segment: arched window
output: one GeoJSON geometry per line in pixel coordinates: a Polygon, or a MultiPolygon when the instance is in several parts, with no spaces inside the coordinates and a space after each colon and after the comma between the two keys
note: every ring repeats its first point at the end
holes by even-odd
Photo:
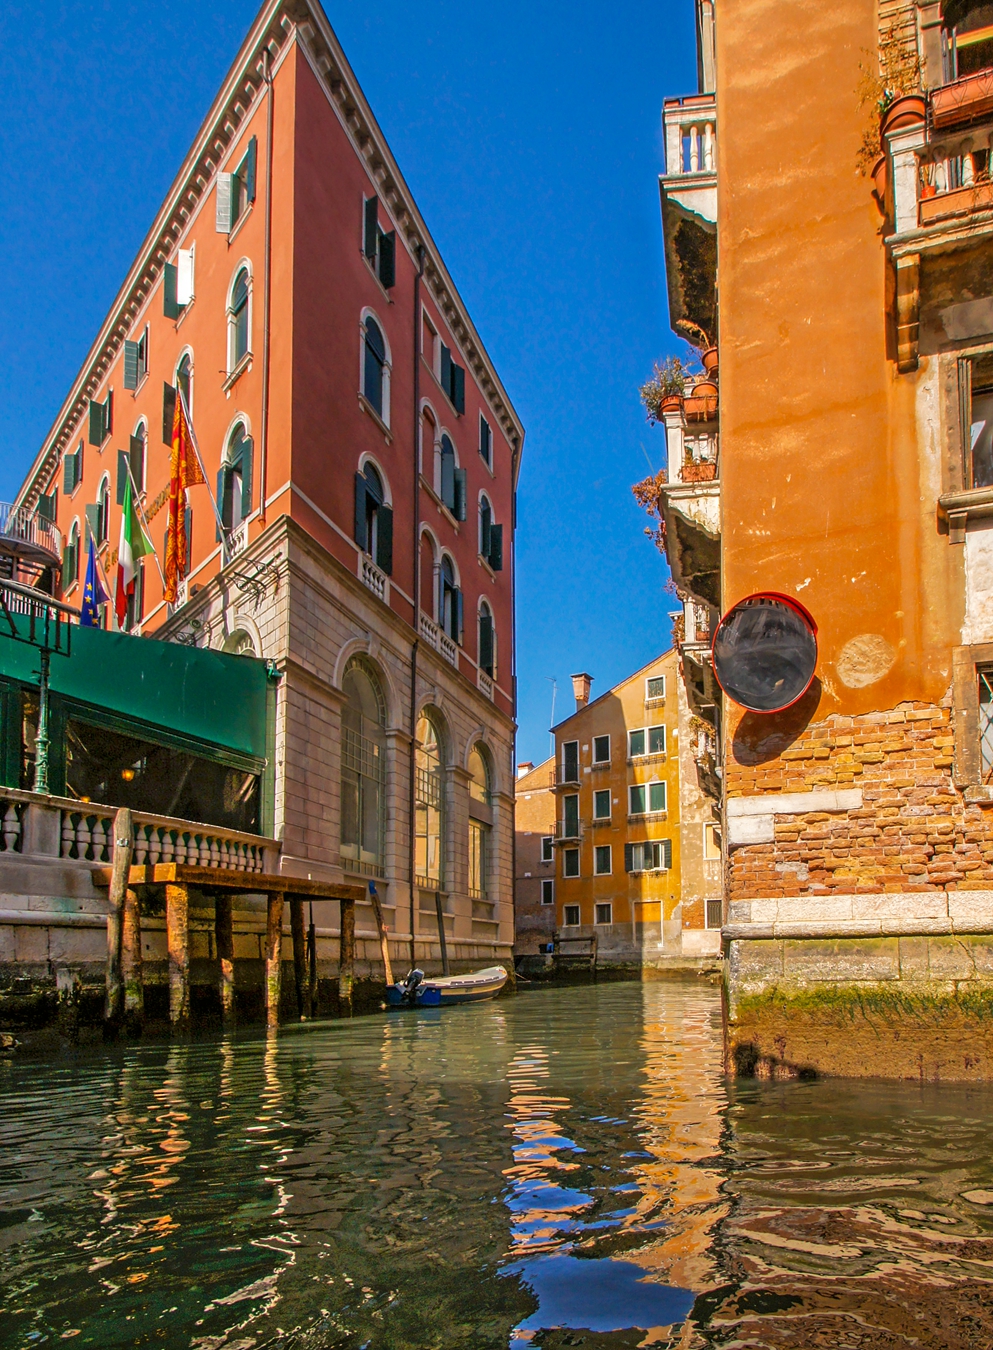
{"type": "Polygon", "coordinates": [[[444,503],[456,518],[461,521],[466,519],[465,495],[466,491],[466,471],[457,467],[454,445],[447,433],[441,436],[440,453],[440,495],[444,503]]]}
{"type": "Polygon", "coordinates": [[[230,375],[250,352],[250,274],[248,268],[243,266],[238,271],[232,286],[228,311],[228,371],[230,375]]]}
{"type": "Polygon", "coordinates": [[[439,596],[438,621],[444,632],[455,642],[461,644],[463,621],[463,612],[462,591],[457,587],[454,565],[450,557],[446,553],[442,559],[439,577],[439,596]]]}
{"type": "Polygon", "coordinates": [[[379,568],[388,575],[392,574],[393,510],[385,504],[386,492],[382,478],[374,465],[367,461],[364,469],[356,474],[355,487],[355,537],[357,545],[374,560],[379,568]]]}
{"type": "MultiPolygon", "coordinates": [[[[468,767],[470,776],[469,787],[469,896],[475,902],[488,900],[491,833],[492,825],[490,778],[486,756],[481,746],[477,744],[470,753],[468,767]]],[[[475,914],[476,917],[489,917],[489,911],[475,914]]]]}
{"type": "Polygon", "coordinates": [[[118,455],[117,503],[122,505],[124,498],[124,488],[126,479],[130,476],[133,495],[142,493],[145,486],[147,431],[145,420],[141,418],[130,438],[127,456],[122,450],[118,455]]]}
{"type": "Polygon", "coordinates": [[[443,781],[441,751],[441,737],[434,721],[429,714],[422,714],[416,725],[415,774],[415,882],[421,889],[440,890],[444,879],[443,860],[444,815],[443,808],[443,781]]]}
{"type": "Polygon", "coordinates": [[[175,380],[176,386],[182,393],[191,418],[193,413],[193,362],[191,353],[186,352],[182,357],[177,367],[175,380]]]}
{"type": "Polygon", "coordinates": [[[345,701],[342,711],[341,824],[341,856],[346,870],[350,862],[358,865],[351,870],[380,875],[382,870],[385,766],[385,703],[375,671],[363,657],[354,657],[348,662],[342,682],[345,701]]]}
{"type": "Polygon", "coordinates": [[[484,494],[480,497],[479,508],[478,554],[486,558],[490,551],[490,539],[492,523],[492,509],[488,497],[484,494]]]}
{"type": "Polygon", "coordinates": [[[421,595],[421,608],[429,618],[434,619],[436,611],[437,592],[435,582],[435,548],[431,535],[425,530],[421,536],[421,557],[420,561],[421,573],[420,579],[421,595]]]}
{"type": "Polygon", "coordinates": [[[108,478],[105,476],[100,485],[98,492],[93,532],[95,545],[100,546],[108,541],[110,526],[110,487],[108,478]]]}
{"type": "Polygon", "coordinates": [[[229,435],[224,461],[218,475],[218,498],[223,525],[226,530],[235,530],[252,512],[253,442],[246,430],[244,423],[239,421],[229,435]]]}
{"type": "Polygon", "coordinates": [[[375,319],[370,316],[365,319],[364,329],[363,393],[367,401],[381,419],[388,424],[389,419],[388,400],[388,369],[386,344],[382,331],[375,319]]]}
{"type": "Polygon", "coordinates": [[[80,557],[80,527],[78,521],[74,521],[71,527],[66,545],[63,552],[63,562],[61,576],[61,587],[64,594],[78,581],[80,557]]]}
{"type": "Polygon", "coordinates": [[[496,666],[495,633],[492,612],[488,602],[483,600],[480,605],[478,620],[478,637],[477,662],[481,670],[494,679],[496,666]]]}

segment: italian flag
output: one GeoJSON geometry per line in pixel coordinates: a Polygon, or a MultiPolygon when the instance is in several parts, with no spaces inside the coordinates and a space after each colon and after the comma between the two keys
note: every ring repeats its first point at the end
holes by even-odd
{"type": "Polygon", "coordinates": [[[142,557],[154,553],[154,549],[141,525],[132,494],[131,477],[129,473],[125,481],[116,584],[115,608],[119,626],[123,627],[126,618],[128,601],[134,590],[137,561],[142,557]]]}

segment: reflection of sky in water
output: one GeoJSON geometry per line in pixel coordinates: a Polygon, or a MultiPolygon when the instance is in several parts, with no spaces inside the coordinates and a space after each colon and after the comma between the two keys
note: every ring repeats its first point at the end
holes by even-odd
{"type": "Polygon", "coordinates": [[[553,1327],[569,1327],[601,1332],[662,1327],[683,1321],[693,1305],[695,1295],[690,1291],[647,1280],[643,1268],[631,1262],[611,1259],[582,1259],[566,1254],[543,1257],[511,1267],[508,1273],[519,1275],[539,1300],[539,1310],[519,1324],[518,1332],[530,1332],[553,1327]]]}

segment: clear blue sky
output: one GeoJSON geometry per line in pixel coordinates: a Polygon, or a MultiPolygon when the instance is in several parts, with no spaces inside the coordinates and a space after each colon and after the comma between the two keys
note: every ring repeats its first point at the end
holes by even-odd
{"type": "MultiPolygon", "coordinates": [[[[660,116],[663,97],[696,90],[692,0],[504,1],[497,6],[438,0],[426,6],[382,0],[375,6],[326,0],[328,14],[527,430],[519,503],[518,592],[519,759],[547,755],[552,676],[558,680],[557,717],[573,709],[570,674],[588,669],[596,696],[667,647],[670,629],[665,564],[642,533],[645,520],[630,495],[630,484],[663,463],[662,434],[645,423],[636,391],[658,355],[684,349],[668,330],[657,184],[662,161],[660,116]]],[[[141,7],[91,0],[39,8],[13,6],[7,11],[0,83],[0,132],[5,184],[0,222],[0,253],[7,261],[0,301],[0,396],[4,408],[0,499],[10,500],[35,455],[257,9],[254,0],[147,0],[141,7]]]]}

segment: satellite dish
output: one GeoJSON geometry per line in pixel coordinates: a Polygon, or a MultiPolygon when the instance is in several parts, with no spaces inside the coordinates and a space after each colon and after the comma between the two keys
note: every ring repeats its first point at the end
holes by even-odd
{"type": "Polygon", "coordinates": [[[722,689],[732,700],[748,710],[761,713],[773,713],[788,708],[804,695],[813,681],[817,659],[816,625],[808,612],[792,598],[776,593],[761,593],[747,597],[732,607],[722,619],[715,634],[712,651],[715,674],[722,689]]]}

